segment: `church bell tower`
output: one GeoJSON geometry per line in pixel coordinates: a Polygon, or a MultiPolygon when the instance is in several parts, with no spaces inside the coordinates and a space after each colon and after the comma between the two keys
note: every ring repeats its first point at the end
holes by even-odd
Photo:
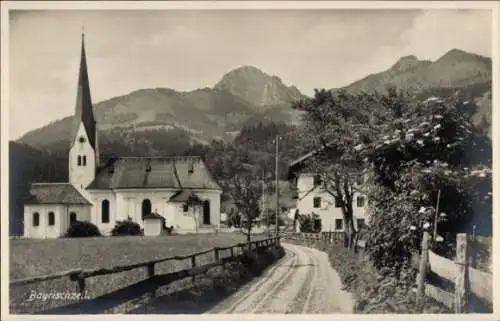
{"type": "Polygon", "coordinates": [[[99,157],[97,137],[97,127],[93,112],[89,82],[87,67],[84,37],[83,31],[82,34],[81,53],[77,93],[75,111],[71,132],[69,155],[69,182],[79,190],[85,189],[95,178],[96,168],[99,163],[99,157]]]}

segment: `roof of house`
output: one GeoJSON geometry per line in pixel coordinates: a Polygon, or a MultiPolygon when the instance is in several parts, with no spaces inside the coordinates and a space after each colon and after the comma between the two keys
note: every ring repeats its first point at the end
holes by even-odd
{"type": "Polygon", "coordinates": [[[326,148],[323,146],[321,147],[316,149],[298,158],[290,163],[288,169],[288,179],[292,179],[291,178],[295,171],[296,171],[303,165],[305,161],[311,158],[311,157],[324,150],[326,148]]]}
{"type": "Polygon", "coordinates": [[[160,188],[172,188],[181,190],[186,189],[205,189],[222,190],[214,179],[205,165],[201,157],[191,156],[183,156],[181,157],[120,157],[111,159],[107,163],[97,170],[96,176],[94,180],[86,189],[103,189],[160,188]]]}
{"type": "Polygon", "coordinates": [[[32,183],[29,192],[29,196],[25,200],[25,204],[57,204],[80,205],[92,205],[74,186],[69,183],[32,183]]]}
{"type": "Polygon", "coordinates": [[[163,216],[159,215],[158,213],[152,212],[152,213],[145,214],[141,217],[145,220],[146,219],[164,219],[163,216]]]}
{"type": "Polygon", "coordinates": [[[325,145],[321,146],[302,156],[293,161],[289,164],[288,171],[287,176],[288,174],[288,179],[291,179],[295,172],[303,168],[307,160],[309,160],[311,157],[316,156],[321,153],[325,151],[329,153],[333,151],[334,152],[338,153],[339,152],[338,147],[332,142],[330,142],[325,145]]]}
{"type": "Polygon", "coordinates": [[[169,202],[179,202],[183,203],[187,202],[190,196],[194,196],[195,197],[201,202],[201,200],[198,196],[198,195],[188,190],[181,190],[177,192],[169,199],[169,202]]]}

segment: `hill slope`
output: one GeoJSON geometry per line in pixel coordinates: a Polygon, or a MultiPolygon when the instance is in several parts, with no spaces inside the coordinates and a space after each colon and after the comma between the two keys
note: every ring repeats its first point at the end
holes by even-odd
{"type": "Polygon", "coordinates": [[[389,86],[395,86],[400,89],[416,94],[421,99],[425,99],[431,96],[447,96],[461,89],[474,100],[479,108],[475,118],[477,122],[484,118],[491,126],[491,108],[492,104],[491,97],[492,63],[490,58],[462,51],[454,48],[434,62],[418,59],[414,56],[401,57],[392,67],[387,70],[373,74],[339,89],[331,89],[335,91],[341,89],[354,93],[365,91],[386,91],[389,86]]]}
{"type": "MultiPolygon", "coordinates": [[[[296,122],[298,118],[297,112],[289,108],[293,101],[304,97],[296,88],[285,86],[278,77],[268,75],[254,67],[242,67],[228,73],[212,88],[199,89],[188,92],[180,92],[166,88],[142,89],[95,104],[94,110],[101,136],[107,137],[110,131],[119,129],[124,132],[180,129],[186,131],[194,140],[208,142],[213,139],[229,139],[245,125],[265,120],[283,123],[296,122]]],[[[70,144],[67,140],[70,132],[72,117],[67,117],[32,131],[20,138],[18,142],[42,149],[49,149],[54,145],[70,144]]]]}

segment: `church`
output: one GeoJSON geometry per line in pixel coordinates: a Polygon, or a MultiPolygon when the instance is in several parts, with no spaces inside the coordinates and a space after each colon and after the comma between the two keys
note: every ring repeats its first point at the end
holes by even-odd
{"type": "Polygon", "coordinates": [[[24,201],[24,238],[57,238],[63,236],[74,221],[88,221],[96,225],[102,235],[109,235],[117,222],[130,218],[142,227],[145,235],[151,236],[160,235],[164,226],[173,227],[174,233],[210,233],[219,230],[221,188],[214,179],[203,161],[200,157],[187,156],[175,157],[118,157],[100,163],[97,125],[93,111],[87,66],[84,38],[82,33],[81,54],[75,112],[71,132],[68,162],[69,182],[61,183],[35,183],[31,184],[28,198],[24,201]],[[196,205],[187,205],[188,198],[197,200],[196,205]]]}

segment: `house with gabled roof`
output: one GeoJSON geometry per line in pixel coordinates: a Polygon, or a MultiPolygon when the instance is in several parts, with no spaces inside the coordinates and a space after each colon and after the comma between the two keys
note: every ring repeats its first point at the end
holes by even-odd
{"type": "MultiPolygon", "coordinates": [[[[321,181],[321,175],[315,172],[308,167],[308,161],[319,154],[325,147],[321,147],[306,154],[291,162],[288,168],[288,179],[293,187],[293,197],[296,201],[296,206],[294,214],[294,225],[298,233],[300,231],[297,222],[299,215],[313,215],[321,219],[321,232],[340,232],[344,231],[346,222],[344,220],[342,210],[340,204],[331,193],[325,190],[321,181]]],[[[365,195],[356,192],[353,196],[353,203],[354,224],[356,229],[367,224],[367,201],[365,195]]],[[[363,176],[360,175],[356,184],[363,185],[363,176]]]]}
{"type": "Polygon", "coordinates": [[[163,226],[172,227],[178,233],[201,232],[213,232],[219,229],[221,188],[211,175],[202,158],[193,156],[171,157],[117,157],[100,164],[97,125],[94,116],[87,67],[84,39],[82,34],[81,56],[76,104],[69,149],[68,170],[69,183],[35,183],[31,184],[28,198],[24,201],[24,237],[33,238],[55,238],[64,235],[71,224],[76,221],[89,221],[96,225],[102,234],[109,234],[117,222],[130,218],[144,228],[147,224],[148,235],[159,234],[157,226],[161,215],[163,226]],[[195,206],[186,206],[188,198],[194,195],[199,201],[195,206]]]}

